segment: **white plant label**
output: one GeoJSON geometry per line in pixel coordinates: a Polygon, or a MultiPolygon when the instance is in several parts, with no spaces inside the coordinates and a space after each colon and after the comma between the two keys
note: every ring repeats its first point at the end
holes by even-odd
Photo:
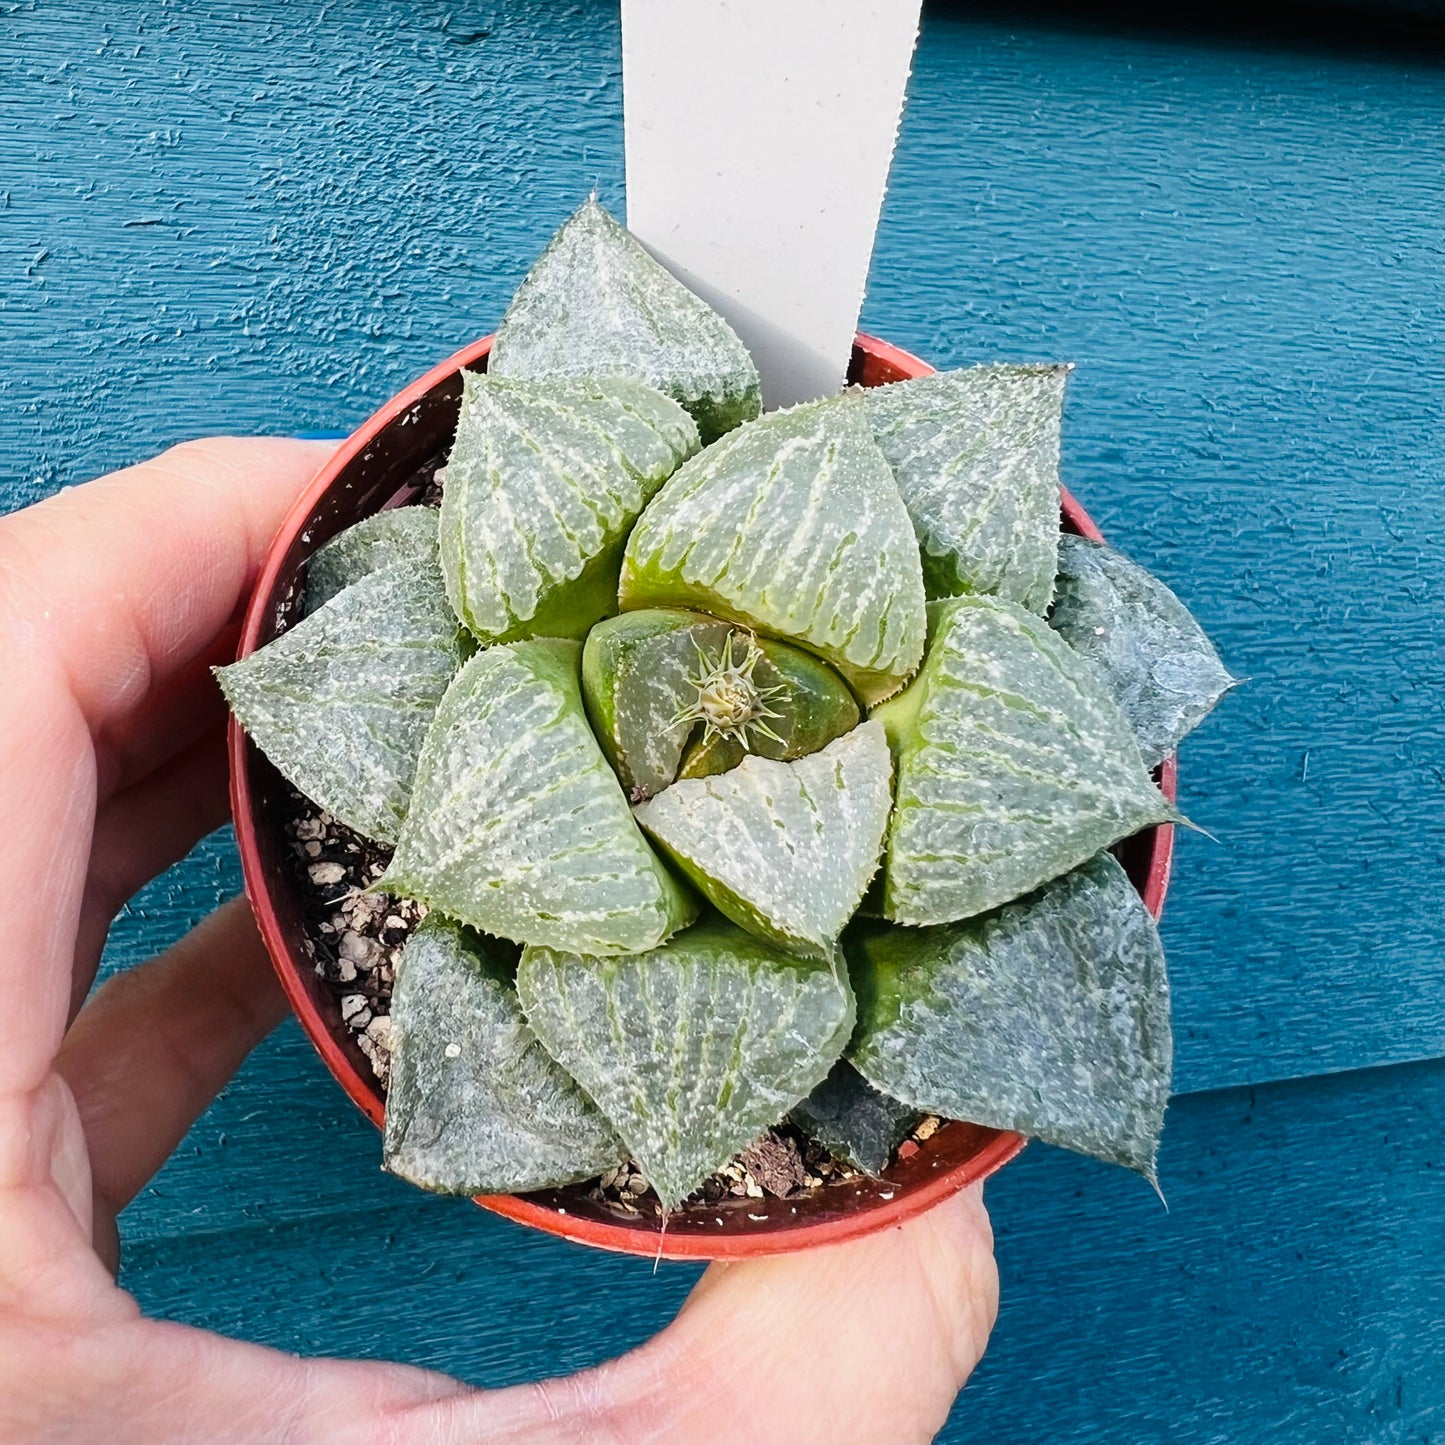
{"type": "Polygon", "coordinates": [[[678,278],[722,313],[752,352],[761,373],[765,406],[772,408],[831,394],[843,384],[861,305],[918,27],[920,0],[621,0],[628,227],[678,278]]]}

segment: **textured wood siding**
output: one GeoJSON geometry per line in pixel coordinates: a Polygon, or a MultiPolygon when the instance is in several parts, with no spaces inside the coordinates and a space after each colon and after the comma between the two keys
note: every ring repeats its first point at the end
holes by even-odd
{"type": "MultiPolygon", "coordinates": [[[[1000,358],[1076,360],[1066,418],[1065,477],[1112,538],[1177,587],[1248,682],[1183,753],[1181,804],[1221,841],[1183,835],[1164,930],[1175,984],[1179,1087],[1161,1163],[1168,1214],[1142,1185],[1037,1146],[993,1186],[1006,1302],[994,1348],[944,1439],[1253,1442],[1429,1440],[1445,1429],[1442,1108],[1445,1054],[1445,760],[1442,550],[1445,531],[1445,67],[1406,46],[1363,60],[1342,44],[1293,46],[977,19],[951,6],[928,13],[865,311],[868,328],[943,365],[1000,358]]],[[[621,204],[620,94],[616,15],[607,3],[466,6],[141,4],[36,0],[0,12],[0,507],[14,506],[198,432],[344,430],[440,356],[492,327],[531,255],[589,188],[621,204]]],[[[259,1053],[126,1218],[126,1280],[149,1309],[292,1348],[394,1355],[498,1383],[597,1360],[644,1337],[673,1311],[695,1272],[581,1253],[381,1177],[375,1142],[289,1024],[259,1053]]],[[[122,967],[167,940],[236,886],[234,859],[222,835],[140,898],[115,932],[108,966],[122,967]]]]}

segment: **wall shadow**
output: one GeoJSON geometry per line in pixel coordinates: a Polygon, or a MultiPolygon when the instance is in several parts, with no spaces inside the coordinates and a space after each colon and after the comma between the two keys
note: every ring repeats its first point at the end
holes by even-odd
{"type": "Polygon", "coordinates": [[[1435,68],[1445,66],[1445,0],[1380,0],[1374,5],[1337,3],[1333,0],[1266,0],[1247,8],[1184,0],[1166,7],[1127,0],[925,0],[925,16],[984,21],[1017,29],[1066,29],[1095,35],[1113,34],[1177,40],[1182,44],[1270,50],[1308,51],[1355,59],[1376,59],[1435,68]]]}

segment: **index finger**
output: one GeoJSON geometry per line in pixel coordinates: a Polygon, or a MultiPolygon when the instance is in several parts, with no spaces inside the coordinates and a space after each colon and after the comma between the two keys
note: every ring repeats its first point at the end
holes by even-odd
{"type": "Polygon", "coordinates": [[[329,453],[327,445],[276,440],[213,441],[177,447],[156,460],[65,493],[0,521],[0,722],[0,853],[10,901],[0,953],[0,984],[14,1032],[0,1059],[0,1094],[36,1088],[59,1047],[69,1012],[72,965],[97,801],[98,739],[139,716],[146,697],[203,651],[233,614],[256,574],[268,543],[297,495],[329,453]]]}
{"type": "Polygon", "coordinates": [[[8,639],[48,671],[53,663],[98,743],[125,747],[124,724],[141,709],[148,695],[205,653],[249,591],[268,545],[297,495],[334,449],[332,444],[272,438],[217,438],[183,444],[149,461],[55,496],[0,521],[0,597],[6,605],[8,639]]]}

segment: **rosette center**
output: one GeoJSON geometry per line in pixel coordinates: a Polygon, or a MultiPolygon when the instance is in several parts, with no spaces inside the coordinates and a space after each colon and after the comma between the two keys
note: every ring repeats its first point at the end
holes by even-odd
{"type": "Polygon", "coordinates": [[[741,660],[734,660],[733,643],[737,633],[729,633],[719,654],[714,659],[699,645],[699,672],[688,681],[696,690],[696,700],[679,712],[676,722],[703,722],[706,739],[719,736],[733,740],[745,748],[749,747],[748,729],[777,742],[783,742],[765,721],[781,717],[769,704],[785,690],[782,686],[760,687],[752,675],[757,663],[763,654],[752,636],[747,634],[744,654],[741,660]]]}

